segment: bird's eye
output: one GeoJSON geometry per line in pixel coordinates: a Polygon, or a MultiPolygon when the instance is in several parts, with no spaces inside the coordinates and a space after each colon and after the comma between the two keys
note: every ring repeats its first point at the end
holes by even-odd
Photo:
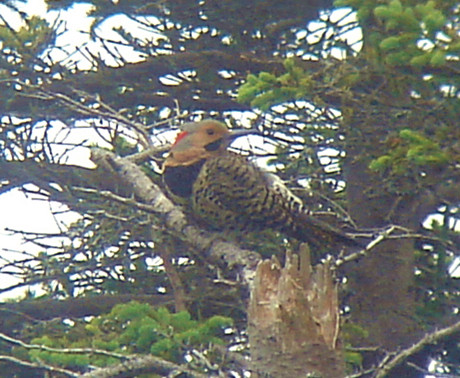
{"type": "Polygon", "coordinates": [[[208,135],[214,135],[215,131],[212,129],[207,129],[206,131],[208,135]]]}

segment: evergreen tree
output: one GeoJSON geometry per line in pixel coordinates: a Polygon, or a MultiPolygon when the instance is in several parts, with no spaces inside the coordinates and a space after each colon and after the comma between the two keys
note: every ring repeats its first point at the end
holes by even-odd
{"type": "Polygon", "coordinates": [[[41,251],[32,255],[27,249],[3,255],[0,271],[19,280],[1,293],[18,287],[45,292],[1,304],[1,363],[10,376],[166,376],[174,371],[193,376],[242,376],[251,370],[253,376],[304,376],[309,373],[325,376],[421,377],[430,372],[460,376],[458,255],[460,246],[458,229],[460,137],[459,68],[460,35],[459,4],[452,0],[223,1],[86,1],[48,1],[48,20],[25,14],[23,1],[5,1],[0,26],[0,153],[0,193],[19,190],[34,198],[49,201],[57,219],[75,219],[56,234],[15,231],[41,251]],[[364,251],[317,251],[271,230],[248,234],[215,234],[198,224],[186,207],[179,207],[165,196],[160,169],[170,145],[172,131],[183,123],[212,117],[236,128],[252,128],[259,136],[247,140],[244,154],[275,173],[301,198],[312,213],[347,229],[359,229],[371,243],[364,251]],[[75,49],[64,17],[66,10],[84,7],[91,22],[86,43],[75,49]],[[322,262],[312,271],[309,260],[322,262]]]}

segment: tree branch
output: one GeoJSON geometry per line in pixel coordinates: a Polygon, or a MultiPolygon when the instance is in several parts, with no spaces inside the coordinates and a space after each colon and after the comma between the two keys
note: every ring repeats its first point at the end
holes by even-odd
{"type": "Polygon", "coordinates": [[[117,365],[97,369],[91,372],[81,375],[77,374],[71,371],[47,365],[37,364],[21,360],[8,356],[0,356],[0,360],[6,360],[27,367],[62,373],[72,377],[90,377],[94,378],[111,377],[129,377],[136,376],[143,373],[155,373],[163,375],[167,375],[173,372],[182,373],[186,373],[193,377],[207,377],[207,375],[201,374],[190,369],[184,366],[178,365],[155,356],[149,355],[124,355],[99,349],[87,348],[54,348],[43,345],[29,344],[4,334],[0,332],[0,339],[9,343],[28,349],[36,349],[49,352],[68,354],[96,354],[123,360],[123,362],[117,365]]]}
{"type": "Polygon", "coordinates": [[[460,331],[460,321],[450,326],[425,335],[421,340],[414,344],[410,347],[401,351],[388,361],[386,360],[377,367],[375,374],[375,378],[382,378],[386,376],[391,370],[401,363],[410,356],[421,350],[424,347],[429,344],[435,343],[435,342],[456,332],[460,331]]]}
{"type": "Polygon", "coordinates": [[[84,98],[88,104],[88,105],[72,98],[66,94],[55,91],[49,91],[42,89],[38,86],[35,86],[19,80],[14,80],[14,82],[32,90],[31,92],[19,92],[23,96],[41,100],[50,101],[55,103],[59,103],[81,115],[99,117],[103,119],[109,119],[117,122],[133,130],[138,136],[139,141],[146,149],[150,144],[150,140],[143,124],[130,120],[101,100],[98,95],[91,95],[80,90],[73,89],[73,92],[78,94],[79,98],[84,98]],[[96,104],[99,106],[94,106],[96,104]]]}
{"type": "Polygon", "coordinates": [[[439,242],[448,245],[453,245],[449,242],[436,237],[432,237],[425,235],[411,232],[407,228],[395,225],[392,225],[382,230],[376,234],[354,234],[362,237],[373,238],[363,249],[345,256],[338,257],[334,262],[333,268],[337,268],[346,263],[357,260],[366,255],[379,244],[386,240],[403,239],[419,239],[439,242]],[[406,233],[392,235],[396,231],[402,231],[406,233]]]}
{"type": "Polygon", "coordinates": [[[0,361],[5,361],[13,363],[22,366],[33,369],[41,370],[45,370],[51,372],[64,374],[70,377],[79,377],[80,375],[68,370],[44,364],[40,364],[32,363],[27,361],[21,360],[12,356],[0,355],[0,361]]]}
{"type": "Polygon", "coordinates": [[[18,339],[13,338],[5,334],[0,333],[0,339],[27,349],[36,349],[44,351],[51,352],[67,354],[96,354],[121,359],[125,359],[129,357],[121,354],[98,349],[88,348],[54,348],[43,345],[33,344],[29,344],[22,341],[18,339]]]}
{"type": "Polygon", "coordinates": [[[169,231],[184,239],[189,245],[208,256],[218,264],[224,263],[231,268],[238,267],[243,280],[246,284],[250,283],[254,275],[257,264],[260,259],[260,255],[252,251],[240,249],[232,243],[221,241],[219,235],[204,231],[193,225],[189,224],[182,210],[166,197],[159,187],[143,172],[141,168],[128,159],[119,157],[108,151],[97,149],[93,149],[91,159],[99,166],[110,166],[119,176],[121,182],[128,187],[131,187],[136,197],[142,202],[153,207],[158,215],[164,219],[164,222],[169,231]]]}
{"type": "Polygon", "coordinates": [[[132,301],[138,301],[156,306],[161,306],[173,303],[174,299],[170,294],[150,294],[146,295],[126,294],[119,294],[117,295],[99,295],[96,297],[83,297],[69,298],[62,300],[51,299],[29,300],[18,302],[0,304],[0,319],[5,329],[11,329],[15,328],[14,323],[23,321],[26,318],[31,321],[44,321],[53,319],[57,317],[62,317],[81,318],[87,316],[96,316],[106,312],[110,311],[113,306],[120,303],[126,303],[132,301]]]}
{"type": "Polygon", "coordinates": [[[147,373],[153,373],[162,376],[176,376],[181,373],[185,373],[191,377],[202,378],[208,377],[208,375],[199,373],[183,366],[179,365],[173,363],[151,355],[143,355],[141,356],[135,356],[128,359],[117,365],[98,369],[79,376],[83,378],[127,378],[147,373]]]}

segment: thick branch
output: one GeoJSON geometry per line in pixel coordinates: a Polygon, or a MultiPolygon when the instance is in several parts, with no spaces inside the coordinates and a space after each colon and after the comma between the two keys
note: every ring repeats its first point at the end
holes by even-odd
{"type": "Polygon", "coordinates": [[[119,295],[99,295],[96,297],[82,297],[70,298],[62,300],[49,299],[33,300],[10,303],[4,303],[0,305],[0,319],[2,323],[2,329],[16,329],[15,324],[23,322],[25,318],[32,321],[44,321],[53,319],[59,317],[81,318],[89,315],[95,316],[109,311],[114,305],[135,300],[157,306],[173,303],[174,299],[169,295],[152,295],[121,294],[119,295]]]}
{"type": "Polygon", "coordinates": [[[93,348],[53,348],[42,345],[29,344],[1,333],[0,334],[0,339],[9,343],[20,346],[27,349],[36,349],[48,352],[70,354],[93,354],[116,358],[122,360],[121,364],[98,369],[83,375],[78,375],[70,371],[46,365],[40,365],[17,359],[7,356],[0,356],[0,360],[6,360],[27,367],[61,373],[74,377],[80,376],[83,377],[96,377],[100,378],[105,377],[130,377],[145,373],[155,373],[163,375],[167,375],[173,372],[178,373],[186,373],[193,377],[205,377],[205,375],[195,372],[187,367],[181,366],[151,355],[144,356],[134,355],[126,355],[93,348]]]}
{"type": "Polygon", "coordinates": [[[117,365],[97,369],[91,372],[82,375],[79,377],[86,378],[124,378],[133,377],[148,373],[152,374],[157,374],[161,376],[177,376],[181,373],[185,373],[189,376],[193,377],[202,378],[208,377],[209,375],[201,374],[185,367],[173,363],[151,355],[149,355],[132,357],[125,361],[117,365]]]}
{"type": "Polygon", "coordinates": [[[165,224],[169,231],[174,233],[179,237],[184,238],[187,243],[197,250],[207,255],[218,264],[224,263],[230,267],[240,267],[243,280],[247,283],[251,282],[255,269],[260,258],[259,254],[248,250],[244,250],[239,248],[233,244],[219,240],[216,234],[205,232],[193,225],[189,224],[184,214],[180,208],[176,206],[168,199],[157,185],[152,182],[142,169],[128,159],[118,157],[110,152],[98,149],[92,150],[92,160],[99,166],[108,166],[112,167],[114,171],[118,173],[120,180],[125,186],[131,187],[134,193],[139,200],[154,207],[157,213],[163,217],[165,224]]]}
{"type": "Polygon", "coordinates": [[[56,183],[62,186],[66,185],[73,186],[91,186],[91,183],[96,183],[100,180],[93,169],[71,165],[53,164],[44,162],[40,163],[31,160],[23,161],[0,161],[0,180],[9,181],[12,187],[18,187],[28,183],[32,183],[44,189],[48,188],[50,183],[56,183]]]}
{"type": "Polygon", "coordinates": [[[10,356],[0,355],[0,361],[4,361],[16,364],[17,365],[25,367],[32,369],[46,371],[54,373],[58,373],[63,374],[70,377],[77,377],[80,375],[68,370],[43,364],[39,364],[33,363],[26,361],[10,356]]]}

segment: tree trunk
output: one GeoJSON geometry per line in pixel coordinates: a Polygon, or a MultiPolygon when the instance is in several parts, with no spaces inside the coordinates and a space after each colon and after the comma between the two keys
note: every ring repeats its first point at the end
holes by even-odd
{"type": "MultiPolygon", "coordinates": [[[[378,346],[391,351],[411,344],[422,332],[415,318],[414,277],[414,241],[409,239],[386,240],[347,271],[350,286],[350,290],[353,294],[349,303],[352,309],[353,317],[352,321],[364,328],[370,334],[366,339],[352,341],[354,345],[378,346]]],[[[391,126],[380,125],[381,133],[376,132],[376,119],[364,115],[353,120],[347,153],[344,169],[347,181],[347,191],[350,214],[359,227],[366,228],[383,227],[389,224],[395,224],[416,230],[419,226],[417,215],[418,198],[412,193],[389,193],[377,175],[369,170],[368,166],[372,158],[378,155],[385,139],[391,131],[391,126]]],[[[400,376],[410,377],[414,372],[413,368],[411,371],[399,372],[400,376]]],[[[391,117],[387,117],[386,121],[391,123],[391,117]]]]}
{"type": "Polygon", "coordinates": [[[251,346],[252,374],[258,377],[300,377],[310,373],[319,374],[323,377],[337,378],[345,376],[345,368],[341,346],[338,342],[339,324],[339,314],[337,289],[328,264],[318,265],[312,270],[308,248],[304,243],[298,256],[287,256],[285,267],[281,268],[279,262],[274,258],[260,262],[257,269],[254,285],[252,289],[248,313],[249,340],[251,346]]]}

